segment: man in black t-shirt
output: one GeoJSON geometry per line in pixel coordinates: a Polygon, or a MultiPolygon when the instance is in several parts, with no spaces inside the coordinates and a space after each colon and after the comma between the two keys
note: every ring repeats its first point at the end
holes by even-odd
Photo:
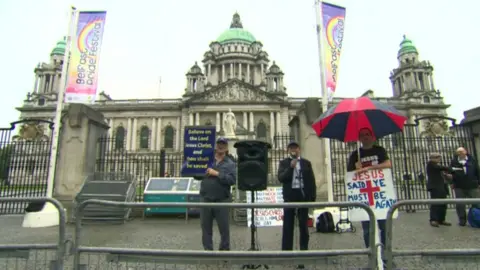
{"type": "MultiPolygon", "coordinates": [[[[359,139],[362,145],[360,149],[360,161],[358,161],[358,151],[356,150],[351,153],[348,162],[347,171],[365,172],[370,170],[391,168],[391,163],[385,149],[382,147],[374,144],[375,140],[371,130],[367,129],[361,129],[359,132],[359,139]]],[[[369,231],[370,221],[363,221],[362,224],[363,233],[365,245],[368,249],[370,245],[369,238],[369,231]]],[[[380,232],[380,238],[381,242],[385,247],[386,231],[386,220],[378,220],[378,225],[380,232]]]]}

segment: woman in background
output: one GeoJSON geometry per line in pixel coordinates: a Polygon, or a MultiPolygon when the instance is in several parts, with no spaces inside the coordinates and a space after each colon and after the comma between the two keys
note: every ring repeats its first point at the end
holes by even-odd
{"type": "MultiPolygon", "coordinates": [[[[446,199],[449,194],[449,190],[446,181],[446,174],[451,171],[449,168],[441,165],[441,154],[435,153],[430,155],[430,159],[427,164],[426,168],[428,181],[427,182],[427,190],[429,191],[431,199],[446,199]]],[[[434,227],[439,227],[440,225],[447,226],[451,226],[451,224],[445,221],[446,217],[447,208],[447,204],[439,204],[435,205],[431,205],[430,212],[430,225],[434,227]]]]}

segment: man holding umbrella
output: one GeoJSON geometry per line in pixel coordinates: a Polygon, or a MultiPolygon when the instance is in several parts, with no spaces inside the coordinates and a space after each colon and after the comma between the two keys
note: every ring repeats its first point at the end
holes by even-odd
{"type": "MultiPolygon", "coordinates": [[[[361,142],[362,146],[359,150],[355,150],[350,156],[347,169],[351,171],[364,172],[369,170],[382,169],[386,169],[391,167],[391,163],[385,149],[374,144],[376,139],[395,133],[402,132],[407,118],[394,108],[378,101],[372,100],[367,97],[361,97],[353,99],[345,99],[322,114],[311,126],[319,137],[324,138],[335,139],[344,142],[361,142]]],[[[369,242],[369,221],[363,221],[362,226],[364,233],[365,246],[376,245],[369,242]]],[[[378,226],[381,232],[381,243],[385,246],[386,238],[385,230],[386,228],[386,220],[378,220],[378,226]]]]}
{"type": "MultiPolygon", "coordinates": [[[[386,150],[382,147],[374,144],[375,140],[371,130],[364,128],[359,131],[359,140],[362,145],[359,150],[361,154],[359,154],[357,149],[351,153],[348,161],[347,170],[348,171],[364,172],[369,170],[384,169],[391,168],[391,163],[386,150]],[[360,160],[357,159],[360,155],[360,160]]],[[[370,233],[369,231],[370,221],[361,221],[366,248],[370,247],[369,239],[370,233]]],[[[378,220],[378,227],[380,231],[380,238],[381,242],[385,247],[386,231],[386,220],[378,220]]]]}

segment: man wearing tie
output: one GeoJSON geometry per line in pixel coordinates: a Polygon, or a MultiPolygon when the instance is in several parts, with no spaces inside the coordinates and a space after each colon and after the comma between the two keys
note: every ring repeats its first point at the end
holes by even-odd
{"type": "MultiPolygon", "coordinates": [[[[291,142],[287,147],[288,149],[289,157],[279,162],[278,176],[278,180],[282,183],[283,197],[284,202],[314,202],[316,198],[316,188],[315,177],[312,168],[311,162],[304,158],[300,158],[300,148],[299,144],[295,142],[291,142]]],[[[297,213],[300,233],[300,250],[308,250],[309,235],[308,228],[308,208],[284,208],[282,240],[282,250],[293,250],[294,219],[297,213]]],[[[304,268],[301,264],[298,268],[304,268]]]]}

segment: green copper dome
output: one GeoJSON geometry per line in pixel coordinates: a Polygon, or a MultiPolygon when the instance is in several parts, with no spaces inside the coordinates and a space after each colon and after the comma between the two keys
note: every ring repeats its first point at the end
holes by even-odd
{"type": "Polygon", "coordinates": [[[238,13],[234,13],[232,21],[230,28],[222,33],[217,39],[217,42],[221,43],[225,43],[231,41],[242,41],[250,43],[252,43],[256,41],[255,37],[248,31],[243,29],[243,26],[241,22],[240,17],[238,13]]]}
{"type": "Polygon", "coordinates": [[[51,56],[56,55],[65,55],[66,45],[66,41],[64,40],[58,41],[54,49],[52,50],[51,55],[51,56]]]}
{"type": "Polygon", "coordinates": [[[398,52],[398,57],[400,57],[402,55],[410,53],[418,53],[417,49],[416,48],[413,44],[413,42],[404,35],[403,38],[402,42],[400,44],[400,48],[398,52]]]}

